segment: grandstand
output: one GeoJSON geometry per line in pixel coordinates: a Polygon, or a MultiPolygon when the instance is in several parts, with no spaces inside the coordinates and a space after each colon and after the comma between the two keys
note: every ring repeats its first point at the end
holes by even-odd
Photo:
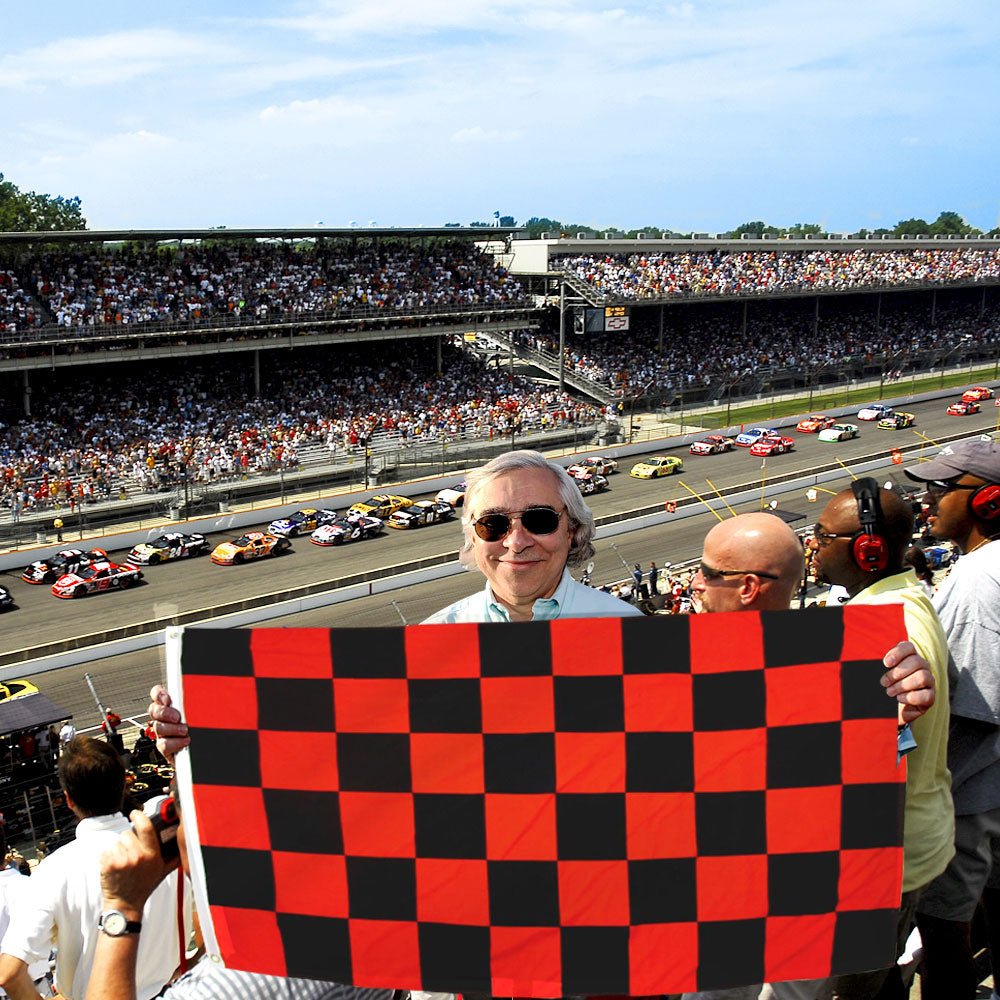
{"type": "Polygon", "coordinates": [[[446,451],[528,439],[614,440],[614,417],[639,406],[670,409],[870,379],[891,380],[909,372],[995,361],[1000,349],[1000,242],[995,240],[785,241],[518,239],[512,230],[439,230],[92,233],[0,234],[0,371],[5,425],[0,429],[1,499],[15,521],[63,505],[95,505],[143,495],[219,496],[284,477],[329,477],[363,468],[365,481],[394,470],[448,466],[446,451]]]}

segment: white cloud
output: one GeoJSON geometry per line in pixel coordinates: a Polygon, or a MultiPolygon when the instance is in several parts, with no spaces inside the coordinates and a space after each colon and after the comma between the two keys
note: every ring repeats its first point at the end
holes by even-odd
{"type": "Polygon", "coordinates": [[[148,29],[75,38],[57,39],[43,46],[0,57],[0,89],[16,89],[52,86],[95,87],[109,86],[171,70],[179,73],[189,62],[221,57],[220,47],[197,37],[161,29],[148,29]]]}
{"type": "Polygon", "coordinates": [[[360,102],[353,102],[337,96],[320,99],[302,100],[294,101],[282,106],[274,105],[263,108],[258,116],[263,123],[299,126],[311,126],[327,124],[340,120],[363,117],[371,112],[360,102]]]}

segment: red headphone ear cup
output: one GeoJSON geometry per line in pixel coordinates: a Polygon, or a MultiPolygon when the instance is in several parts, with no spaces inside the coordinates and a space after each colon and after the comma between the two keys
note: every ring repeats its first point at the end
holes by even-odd
{"type": "Polygon", "coordinates": [[[879,572],[887,567],[889,554],[888,546],[884,538],[879,535],[869,534],[860,531],[852,540],[851,545],[852,555],[858,567],[867,572],[879,572]]]}
{"type": "Polygon", "coordinates": [[[984,520],[992,520],[1000,518],[1000,485],[994,484],[987,484],[977,489],[970,497],[970,504],[973,514],[977,517],[984,520]]]}

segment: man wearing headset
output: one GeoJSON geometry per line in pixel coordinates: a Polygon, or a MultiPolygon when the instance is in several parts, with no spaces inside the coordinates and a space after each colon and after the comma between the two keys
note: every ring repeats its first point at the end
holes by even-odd
{"type": "MultiPolygon", "coordinates": [[[[948,734],[947,644],[943,628],[928,598],[902,560],[912,538],[913,518],[911,507],[896,493],[880,488],[874,480],[866,477],[834,496],[820,515],[811,545],[814,577],[846,588],[850,604],[902,603],[908,637],[933,671],[938,695],[937,708],[911,723],[917,746],[908,757],[906,804],[904,818],[903,894],[898,925],[900,953],[911,930],[918,898],[922,890],[945,870],[953,854],[953,810],[946,758],[948,734]]],[[[877,997],[886,1000],[907,996],[897,966],[839,978],[835,987],[841,1000],[877,997]]]]}
{"type": "Polygon", "coordinates": [[[990,918],[994,970],[1000,966],[996,940],[1000,935],[1000,889],[989,885],[1000,873],[1000,543],[994,544],[1000,537],[1000,443],[976,438],[947,446],[930,460],[905,471],[912,480],[925,483],[929,530],[936,539],[953,542],[963,554],[932,599],[947,634],[950,655],[951,724],[948,751],[956,816],[956,853],[946,872],[922,895],[917,913],[925,953],[921,984],[923,1000],[974,998],[977,980],[970,939],[971,925],[976,906],[982,896],[990,918]]]}

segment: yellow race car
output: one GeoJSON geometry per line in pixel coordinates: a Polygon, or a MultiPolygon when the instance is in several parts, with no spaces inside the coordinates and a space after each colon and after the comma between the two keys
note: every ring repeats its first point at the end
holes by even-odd
{"type": "Polygon", "coordinates": [[[221,565],[234,565],[260,558],[279,555],[291,549],[291,542],[286,538],[270,533],[258,531],[250,531],[234,540],[222,543],[215,548],[210,557],[212,562],[221,565]]]}
{"type": "Polygon", "coordinates": [[[655,456],[634,465],[629,472],[631,477],[642,479],[650,479],[669,475],[683,470],[683,461],[680,457],[668,456],[655,456]]]}
{"type": "Polygon", "coordinates": [[[368,501],[356,503],[350,507],[349,511],[384,520],[397,511],[411,506],[414,502],[406,497],[394,495],[373,495],[368,501]]]}
{"type": "Polygon", "coordinates": [[[0,702],[7,701],[17,698],[24,697],[38,693],[38,688],[32,683],[26,680],[16,680],[12,679],[0,684],[0,702]]]}

